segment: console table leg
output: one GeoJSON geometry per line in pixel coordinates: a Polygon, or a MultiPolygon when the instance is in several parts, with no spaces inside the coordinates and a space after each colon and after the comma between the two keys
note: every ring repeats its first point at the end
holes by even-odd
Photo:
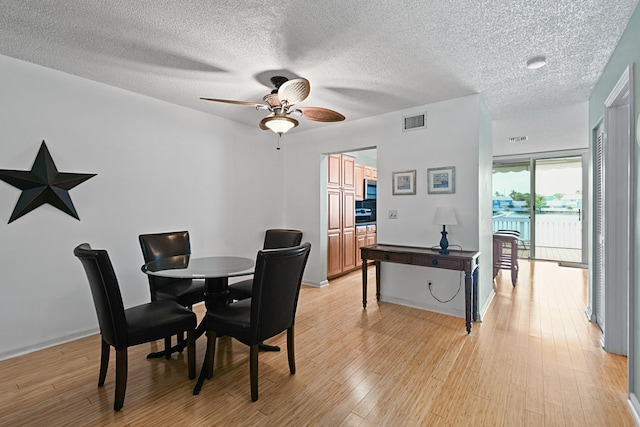
{"type": "Polygon", "coordinates": [[[380,299],[380,274],[381,262],[379,261],[375,261],[376,279],[376,300],[379,301],[380,299]]]}
{"type": "Polygon", "coordinates": [[[472,325],[471,321],[472,317],[472,297],[473,283],[472,274],[469,272],[465,272],[465,306],[466,328],[468,335],[471,331],[472,325]]]}
{"type": "Polygon", "coordinates": [[[366,309],[367,297],[367,260],[363,258],[362,263],[362,292],[363,304],[363,308],[366,309]]]}
{"type": "Polygon", "coordinates": [[[473,290],[472,288],[473,296],[473,320],[474,322],[478,321],[479,317],[479,306],[478,302],[479,298],[478,293],[479,286],[478,282],[479,270],[478,266],[474,271],[472,276],[473,286],[472,284],[473,290]]]}

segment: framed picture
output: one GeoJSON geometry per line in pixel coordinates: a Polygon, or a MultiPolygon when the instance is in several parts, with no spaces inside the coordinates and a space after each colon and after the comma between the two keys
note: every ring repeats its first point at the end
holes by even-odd
{"type": "Polygon", "coordinates": [[[455,193],[455,167],[451,166],[452,167],[434,168],[427,170],[428,176],[428,194],[450,194],[455,193]]]}
{"type": "Polygon", "coordinates": [[[416,195],[416,170],[410,170],[408,171],[393,172],[393,177],[392,181],[393,189],[393,195],[416,195]]]}

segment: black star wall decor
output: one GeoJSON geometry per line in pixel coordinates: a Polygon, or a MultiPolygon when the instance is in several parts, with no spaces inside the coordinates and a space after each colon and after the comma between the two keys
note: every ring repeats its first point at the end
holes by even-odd
{"type": "Polygon", "coordinates": [[[54,162],[46,145],[44,139],[30,171],[24,171],[0,169],[0,179],[23,191],[8,222],[10,223],[40,206],[47,203],[80,220],[68,192],[71,189],[97,174],[79,174],[58,172],[54,162]]]}

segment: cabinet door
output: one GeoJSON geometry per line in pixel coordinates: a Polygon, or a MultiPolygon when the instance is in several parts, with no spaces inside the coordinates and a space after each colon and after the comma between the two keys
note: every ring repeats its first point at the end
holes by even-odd
{"type": "Polygon", "coordinates": [[[343,191],[342,221],[342,228],[355,228],[355,191],[343,191]]]}
{"type": "Polygon", "coordinates": [[[368,234],[366,237],[366,244],[367,246],[376,244],[376,234],[368,234]]]}
{"type": "Polygon", "coordinates": [[[355,182],[355,199],[360,201],[364,199],[364,165],[355,164],[354,170],[355,182]]]}
{"type": "Polygon", "coordinates": [[[342,188],[346,190],[350,190],[355,191],[355,158],[347,155],[342,155],[342,188]]]}
{"type": "Polygon", "coordinates": [[[372,177],[373,180],[377,180],[377,168],[372,168],[372,169],[371,173],[372,177]]]}
{"type": "Polygon", "coordinates": [[[342,174],[341,170],[342,162],[342,156],[339,154],[333,154],[328,156],[327,161],[328,165],[327,186],[330,187],[341,187],[342,174]]]}
{"type": "Polygon", "coordinates": [[[327,201],[328,205],[328,232],[340,232],[342,228],[342,213],[341,204],[342,192],[338,189],[334,189],[328,188],[327,191],[328,197],[327,201]]]}
{"type": "Polygon", "coordinates": [[[338,275],[342,273],[342,232],[328,232],[327,261],[327,277],[330,278],[338,275]]]}
{"type": "Polygon", "coordinates": [[[355,250],[356,244],[355,231],[355,227],[350,228],[345,228],[343,231],[343,246],[342,250],[343,262],[342,268],[343,272],[347,272],[352,270],[356,268],[356,263],[355,250]]]}
{"type": "Polygon", "coordinates": [[[372,168],[368,166],[365,166],[364,169],[364,179],[368,179],[369,180],[373,179],[373,175],[372,168]]]}
{"type": "Polygon", "coordinates": [[[364,246],[366,246],[366,237],[367,236],[363,235],[356,234],[356,250],[355,254],[356,262],[356,266],[359,267],[362,265],[362,261],[360,248],[364,246]]]}

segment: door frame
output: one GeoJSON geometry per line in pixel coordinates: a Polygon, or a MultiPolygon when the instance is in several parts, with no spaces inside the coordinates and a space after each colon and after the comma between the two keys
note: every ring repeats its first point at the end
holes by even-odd
{"type": "Polygon", "coordinates": [[[582,161],[582,204],[583,206],[582,215],[583,226],[581,231],[582,235],[582,264],[588,264],[591,243],[588,238],[588,227],[590,216],[590,210],[584,207],[589,206],[590,200],[589,173],[589,153],[588,149],[575,149],[571,150],[564,150],[550,151],[503,156],[493,156],[493,163],[499,162],[512,163],[529,163],[530,179],[530,197],[531,197],[529,209],[530,223],[530,259],[536,259],[535,248],[535,175],[535,161],[537,160],[567,157],[581,157],[582,161]]]}
{"type": "MultiPolygon", "coordinates": [[[[606,351],[626,355],[633,346],[633,334],[629,333],[631,324],[635,321],[634,292],[632,284],[636,280],[634,243],[635,227],[634,219],[635,207],[631,201],[635,199],[634,169],[635,145],[632,140],[633,130],[635,123],[634,111],[633,64],[630,64],[625,70],[605,101],[603,113],[605,141],[603,158],[604,162],[604,207],[606,220],[604,224],[604,317],[605,328],[600,342],[606,351]]],[[[629,381],[632,382],[634,369],[633,363],[629,363],[629,381]]],[[[590,280],[590,295],[596,288],[597,284],[590,280]]],[[[599,303],[591,298],[593,304],[599,303]]]]}

